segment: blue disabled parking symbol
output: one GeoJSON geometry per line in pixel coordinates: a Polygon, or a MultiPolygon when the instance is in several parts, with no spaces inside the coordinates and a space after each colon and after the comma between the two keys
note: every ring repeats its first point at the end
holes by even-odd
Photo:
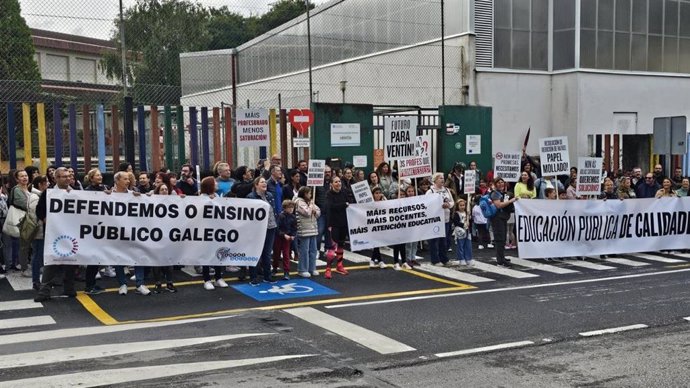
{"type": "Polygon", "coordinates": [[[258,301],[269,301],[295,298],[314,297],[325,295],[332,295],[339,294],[338,292],[307,279],[296,279],[294,280],[282,280],[275,284],[261,283],[257,286],[253,286],[249,284],[233,285],[232,287],[238,291],[258,301]]]}

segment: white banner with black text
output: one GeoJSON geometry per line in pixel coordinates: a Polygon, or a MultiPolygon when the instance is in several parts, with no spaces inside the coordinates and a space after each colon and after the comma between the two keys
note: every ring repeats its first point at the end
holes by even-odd
{"type": "Polygon", "coordinates": [[[47,212],[44,256],[45,264],[159,266],[180,265],[255,266],[261,253],[267,229],[269,206],[265,201],[245,199],[188,196],[183,198],[173,195],[140,195],[71,190],[49,190],[47,194],[47,212]]]}
{"type": "Polygon", "coordinates": [[[349,205],[347,209],[347,215],[351,246],[353,251],[431,239],[445,237],[445,231],[442,196],[438,195],[422,195],[407,198],[349,205]]]}
{"type": "Polygon", "coordinates": [[[618,254],[667,250],[690,249],[690,197],[677,198],[610,200],[523,200],[515,202],[516,216],[516,232],[518,244],[519,258],[539,258],[618,254]]]}

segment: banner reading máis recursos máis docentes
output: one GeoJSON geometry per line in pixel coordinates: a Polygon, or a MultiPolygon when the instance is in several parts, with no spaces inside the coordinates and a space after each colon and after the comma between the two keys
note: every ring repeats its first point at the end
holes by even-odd
{"type": "Polygon", "coordinates": [[[266,231],[270,206],[265,202],[258,200],[188,196],[184,198],[172,195],[138,195],[119,193],[106,194],[102,192],[49,190],[47,194],[47,214],[44,256],[45,264],[160,266],[176,265],[255,266],[261,253],[266,231]]]}
{"type": "Polygon", "coordinates": [[[583,200],[559,201],[539,200],[519,201],[515,203],[516,213],[516,232],[520,258],[564,257],[629,253],[690,248],[690,197],[676,198],[609,200],[583,200]]]}

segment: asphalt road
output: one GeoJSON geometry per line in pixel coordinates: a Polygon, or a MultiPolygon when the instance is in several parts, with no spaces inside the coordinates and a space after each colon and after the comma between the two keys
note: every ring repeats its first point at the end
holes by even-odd
{"type": "MultiPolygon", "coordinates": [[[[616,262],[599,260],[553,262],[539,261],[514,266],[514,273],[479,264],[473,268],[425,268],[408,272],[367,268],[365,256],[349,254],[351,275],[309,279],[315,283],[291,280],[248,290],[254,297],[244,294],[242,282],[230,279],[231,288],[204,291],[199,279],[178,272],[178,294],[118,296],[111,278],[100,281],[112,291],[94,296],[79,295],[77,299],[59,298],[40,304],[29,302],[31,291],[16,291],[6,279],[0,281],[0,386],[26,386],[38,383],[48,386],[98,385],[181,386],[235,385],[240,386],[421,386],[688,386],[690,327],[690,257],[684,254],[623,255],[616,262]],[[322,295],[297,295],[294,290],[326,288],[322,295]]],[[[491,263],[490,251],[480,251],[478,262],[491,263]]]]}

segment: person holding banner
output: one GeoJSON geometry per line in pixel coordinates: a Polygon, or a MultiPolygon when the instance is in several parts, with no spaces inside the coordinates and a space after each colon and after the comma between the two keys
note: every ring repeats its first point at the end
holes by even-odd
{"type": "MultiPolygon", "coordinates": [[[[342,188],[341,177],[334,176],[331,181],[331,188],[326,195],[326,210],[327,214],[326,218],[328,227],[333,245],[330,250],[335,251],[335,258],[337,261],[335,272],[345,275],[349,274],[343,264],[343,251],[344,243],[348,236],[348,228],[346,210],[349,204],[347,193],[342,188]]],[[[326,279],[331,279],[331,264],[334,256],[326,254],[327,264],[325,274],[326,279]]]]}
{"type": "MultiPolygon", "coordinates": [[[[93,295],[98,294],[104,291],[101,287],[96,284],[97,275],[99,270],[99,265],[87,265],[85,273],[85,293],[93,295]]],[[[107,186],[102,184],[103,179],[101,171],[96,167],[88,172],[86,181],[87,185],[84,189],[86,191],[96,191],[105,192],[110,190],[107,186]]],[[[116,277],[115,269],[111,266],[105,266],[104,276],[111,277],[116,277]]]]}
{"type": "Polygon", "coordinates": [[[657,198],[667,197],[674,198],[678,197],[676,193],[672,188],[673,187],[673,183],[671,179],[667,177],[665,177],[662,181],[662,186],[657,192],[655,196],[657,198]]]}
{"type": "MultiPolygon", "coordinates": [[[[43,302],[51,299],[51,290],[54,284],[58,282],[57,276],[62,272],[63,276],[63,295],[70,297],[76,297],[76,293],[74,281],[76,266],[72,265],[46,265],[43,269],[43,274],[40,287],[34,301],[37,302],[43,302]]],[[[69,172],[63,167],[58,167],[54,175],[56,182],[56,189],[61,190],[70,191],[71,187],[69,186],[70,178],[69,172]]],[[[45,224],[48,210],[47,203],[47,190],[42,192],[36,207],[36,217],[43,223],[45,232],[45,224]]]]}
{"type": "Polygon", "coordinates": [[[321,215],[321,210],[312,200],[312,187],[301,187],[295,200],[295,204],[297,220],[297,244],[299,252],[298,257],[298,273],[300,277],[307,278],[320,275],[316,268],[316,262],[318,249],[317,245],[318,225],[317,221],[321,215]]]}
{"type": "MultiPolygon", "coordinates": [[[[416,260],[417,246],[418,248],[418,241],[404,243],[405,247],[404,251],[405,253],[405,261],[402,265],[402,269],[412,269],[413,266],[418,264],[416,260]]],[[[406,197],[413,197],[418,195],[418,190],[412,185],[407,186],[405,193],[406,197]]]]}
{"type": "Polygon", "coordinates": [[[185,195],[197,195],[198,190],[197,186],[197,182],[193,175],[193,170],[191,164],[184,164],[181,168],[181,172],[179,180],[176,183],[177,188],[181,190],[185,195]]]}
{"type": "Polygon", "coordinates": [[[257,279],[258,272],[257,267],[261,268],[263,276],[263,282],[273,284],[277,282],[272,279],[271,269],[272,249],[275,239],[277,224],[277,218],[275,212],[275,199],[271,193],[267,191],[267,183],[265,178],[260,176],[254,179],[252,192],[248,194],[247,198],[264,201],[270,205],[270,210],[268,213],[268,220],[266,237],[263,243],[263,249],[259,261],[257,265],[249,268],[250,282],[251,286],[257,286],[259,283],[257,279]]]}
{"type": "Polygon", "coordinates": [[[491,220],[491,224],[493,229],[495,242],[497,266],[511,267],[510,261],[505,258],[505,247],[507,232],[507,223],[510,217],[510,213],[507,208],[519,199],[515,197],[510,198],[506,190],[506,182],[500,177],[494,180],[495,189],[491,194],[490,198],[497,209],[495,216],[491,220]]]}
{"type": "MultiPolygon", "coordinates": [[[[223,280],[222,276],[223,266],[214,266],[215,275],[214,276],[215,282],[211,283],[210,270],[210,266],[202,266],[202,272],[204,283],[204,289],[210,291],[215,289],[215,287],[224,288],[228,288],[228,284],[223,280]]],[[[217,185],[215,178],[211,176],[209,176],[202,179],[200,187],[200,194],[202,197],[206,197],[212,200],[216,199],[217,185]]]]}
{"type": "Polygon", "coordinates": [[[676,190],[676,194],[680,197],[684,197],[688,196],[688,191],[690,188],[690,180],[688,177],[684,177],[681,181],[681,186],[680,188],[676,190]]]}
{"type": "MultiPolygon", "coordinates": [[[[155,286],[154,293],[159,294],[163,292],[163,288],[161,282],[161,278],[164,277],[166,281],[166,290],[171,293],[176,293],[177,289],[174,287],[173,278],[173,266],[163,266],[159,267],[153,267],[152,271],[154,276],[155,286]]],[[[163,183],[161,180],[161,184],[155,187],[153,194],[158,195],[173,195],[170,188],[169,183],[163,183]]]]}
{"type": "Polygon", "coordinates": [[[617,199],[619,198],[618,194],[614,189],[614,185],[613,180],[609,178],[605,178],[603,185],[604,188],[601,194],[600,194],[598,198],[601,199],[607,200],[608,199],[617,199]]]}
{"type": "Polygon", "coordinates": [[[432,265],[439,266],[449,266],[449,260],[447,256],[447,238],[450,234],[450,217],[453,206],[453,199],[450,190],[444,186],[444,173],[438,172],[433,175],[433,186],[427,191],[425,195],[440,195],[442,198],[442,205],[444,216],[444,225],[445,232],[442,236],[429,241],[430,251],[430,260],[432,265]]]}
{"type": "MultiPolygon", "coordinates": [[[[379,247],[374,247],[372,250],[371,257],[369,265],[369,268],[379,268],[383,269],[388,268],[386,264],[383,260],[379,247]]],[[[381,201],[385,201],[386,199],[380,187],[377,187],[372,190],[372,196],[375,202],[381,201]]]]}
{"type": "Polygon", "coordinates": [[[636,194],[632,187],[631,177],[627,176],[623,176],[620,181],[619,186],[617,191],[619,199],[632,199],[636,198],[636,194]]]}

